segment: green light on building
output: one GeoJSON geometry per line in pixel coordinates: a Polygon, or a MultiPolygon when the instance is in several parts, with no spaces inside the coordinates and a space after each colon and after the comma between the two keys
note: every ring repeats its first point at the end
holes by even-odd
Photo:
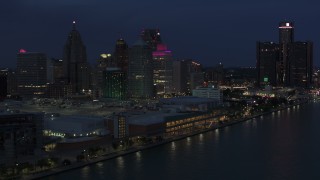
{"type": "Polygon", "coordinates": [[[264,80],[264,82],[268,82],[268,77],[265,77],[264,80]]]}
{"type": "Polygon", "coordinates": [[[111,98],[120,100],[124,100],[126,96],[126,73],[121,71],[117,69],[112,69],[104,72],[104,91],[103,93],[105,98],[111,98]]]}

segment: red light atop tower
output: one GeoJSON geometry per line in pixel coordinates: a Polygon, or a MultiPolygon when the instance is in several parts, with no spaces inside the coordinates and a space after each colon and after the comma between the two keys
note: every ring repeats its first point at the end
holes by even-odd
{"type": "Polygon", "coordinates": [[[20,53],[26,53],[28,52],[24,49],[20,49],[19,52],[20,53]]]}
{"type": "Polygon", "coordinates": [[[167,50],[167,46],[164,44],[158,44],[157,47],[157,51],[166,51],[167,50]]]}

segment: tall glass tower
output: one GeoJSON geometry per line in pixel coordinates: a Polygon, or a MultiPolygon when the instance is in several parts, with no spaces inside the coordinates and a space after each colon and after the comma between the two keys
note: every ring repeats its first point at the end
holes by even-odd
{"type": "Polygon", "coordinates": [[[128,79],[128,96],[132,98],[150,98],[154,97],[153,78],[153,68],[152,51],[150,47],[143,40],[139,40],[130,48],[129,53],[128,79]]]}

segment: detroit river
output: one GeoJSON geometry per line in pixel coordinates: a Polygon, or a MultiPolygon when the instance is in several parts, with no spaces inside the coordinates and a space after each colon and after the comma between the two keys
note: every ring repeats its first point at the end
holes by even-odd
{"type": "Polygon", "coordinates": [[[141,151],[131,154],[102,162],[89,166],[48,177],[46,179],[54,180],[57,179],[111,179],[109,180],[121,179],[228,179],[320,179],[320,103],[310,103],[303,105],[297,106],[237,124],[173,142],[154,148],[141,151]]]}

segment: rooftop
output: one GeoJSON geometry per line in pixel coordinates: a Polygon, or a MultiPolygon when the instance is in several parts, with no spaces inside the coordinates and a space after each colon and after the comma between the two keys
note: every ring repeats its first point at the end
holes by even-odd
{"type": "Polygon", "coordinates": [[[190,96],[182,96],[184,97],[180,97],[168,98],[160,99],[159,102],[166,104],[194,104],[205,103],[216,102],[216,100],[211,98],[205,98],[190,96]]]}
{"type": "Polygon", "coordinates": [[[171,116],[184,115],[189,113],[181,113],[169,112],[171,113],[156,111],[158,112],[147,112],[139,114],[126,114],[128,117],[129,124],[140,125],[149,125],[161,123],[165,121],[165,117],[171,116]]]}
{"type": "Polygon", "coordinates": [[[99,121],[103,121],[104,118],[103,117],[91,116],[74,115],[66,115],[68,116],[53,117],[51,120],[63,122],[82,123],[85,122],[99,121]]]}

